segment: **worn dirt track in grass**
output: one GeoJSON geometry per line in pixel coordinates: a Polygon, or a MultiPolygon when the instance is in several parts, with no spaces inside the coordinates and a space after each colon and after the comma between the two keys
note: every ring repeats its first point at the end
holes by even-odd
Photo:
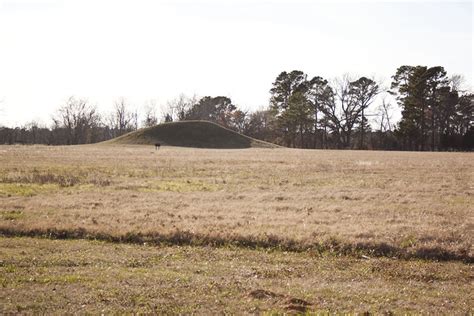
{"type": "Polygon", "coordinates": [[[474,307],[471,300],[473,273],[472,266],[457,262],[437,262],[417,260],[404,261],[387,258],[370,259],[321,255],[310,252],[300,253],[253,250],[239,248],[185,247],[158,247],[75,240],[53,240],[34,238],[0,238],[0,290],[1,313],[31,312],[36,313],[120,313],[127,312],[150,313],[195,313],[199,314],[234,313],[240,314],[267,311],[285,312],[308,311],[398,313],[414,312],[444,314],[471,314],[474,307]]]}
{"type": "Polygon", "coordinates": [[[10,235],[47,235],[50,231],[81,238],[122,239],[129,236],[173,236],[183,236],[195,241],[187,244],[228,244],[246,244],[273,247],[294,250],[316,249],[358,253],[359,249],[369,255],[378,255],[447,260],[451,259],[472,262],[473,254],[474,159],[472,153],[428,153],[270,149],[224,150],[189,149],[166,147],[157,151],[148,146],[81,146],[59,147],[35,146],[0,146],[0,231],[10,235]]]}

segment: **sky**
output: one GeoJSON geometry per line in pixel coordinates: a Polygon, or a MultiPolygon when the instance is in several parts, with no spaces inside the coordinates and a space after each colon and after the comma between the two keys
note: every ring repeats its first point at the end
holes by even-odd
{"type": "Polygon", "coordinates": [[[132,108],[141,109],[152,102],[160,106],[181,94],[204,96],[228,96],[240,108],[252,111],[268,106],[270,86],[280,72],[298,69],[312,77],[317,75],[329,79],[348,73],[357,76],[373,76],[389,85],[390,79],[400,65],[444,66],[449,75],[460,74],[464,76],[466,88],[473,88],[473,2],[435,1],[348,1],[206,0],[183,1],[111,0],[0,0],[0,126],[19,126],[34,120],[49,126],[53,113],[71,96],[86,98],[103,113],[111,110],[114,100],[124,96],[132,108]]]}

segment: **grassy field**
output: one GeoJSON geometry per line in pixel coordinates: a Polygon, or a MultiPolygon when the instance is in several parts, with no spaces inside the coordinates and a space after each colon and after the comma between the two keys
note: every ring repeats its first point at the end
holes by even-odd
{"type": "Polygon", "coordinates": [[[165,147],[157,151],[151,146],[126,146],[96,145],[63,147],[31,146],[0,146],[0,268],[2,287],[0,298],[4,312],[54,310],[60,312],[88,311],[199,312],[324,311],[389,312],[443,312],[472,313],[474,308],[469,298],[473,291],[474,157],[471,153],[430,153],[264,149],[219,150],[165,147]]]}

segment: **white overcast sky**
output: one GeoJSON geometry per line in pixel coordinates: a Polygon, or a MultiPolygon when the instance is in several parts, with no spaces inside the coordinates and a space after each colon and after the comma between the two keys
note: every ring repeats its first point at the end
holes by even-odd
{"type": "Polygon", "coordinates": [[[49,125],[52,113],[71,95],[86,98],[104,112],[108,111],[117,97],[126,97],[133,107],[141,108],[149,100],[155,100],[160,105],[182,93],[201,96],[227,95],[241,108],[252,110],[268,105],[269,88],[280,71],[303,70],[311,76],[319,75],[329,79],[347,73],[385,78],[388,84],[398,65],[443,65],[449,74],[464,74],[467,86],[473,87],[473,2],[424,1],[380,2],[370,1],[218,1],[72,0],[0,0],[0,125],[16,126],[35,119],[49,125]]]}

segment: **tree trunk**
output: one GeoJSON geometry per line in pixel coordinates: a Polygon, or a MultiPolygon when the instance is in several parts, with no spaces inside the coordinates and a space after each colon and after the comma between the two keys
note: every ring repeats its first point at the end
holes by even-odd
{"type": "Polygon", "coordinates": [[[304,148],[303,131],[303,125],[300,125],[299,131],[300,135],[300,147],[303,148],[304,148]]]}
{"type": "Polygon", "coordinates": [[[362,110],[361,115],[362,115],[361,128],[361,134],[360,145],[360,149],[363,149],[364,141],[364,110],[362,110]]]}
{"type": "Polygon", "coordinates": [[[425,149],[425,102],[423,99],[422,104],[421,121],[421,151],[424,151],[425,149]]]}
{"type": "Polygon", "coordinates": [[[314,130],[314,146],[312,147],[316,148],[317,146],[317,134],[318,128],[317,130],[318,116],[318,112],[316,106],[315,109],[315,113],[314,130]]]}
{"type": "Polygon", "coordinates": [[[431,118],[431,129],[432,127],[431,136],[431,150],[434,151],[435,151],[435,120],[434,109],[432,109],[431,118]]]}

